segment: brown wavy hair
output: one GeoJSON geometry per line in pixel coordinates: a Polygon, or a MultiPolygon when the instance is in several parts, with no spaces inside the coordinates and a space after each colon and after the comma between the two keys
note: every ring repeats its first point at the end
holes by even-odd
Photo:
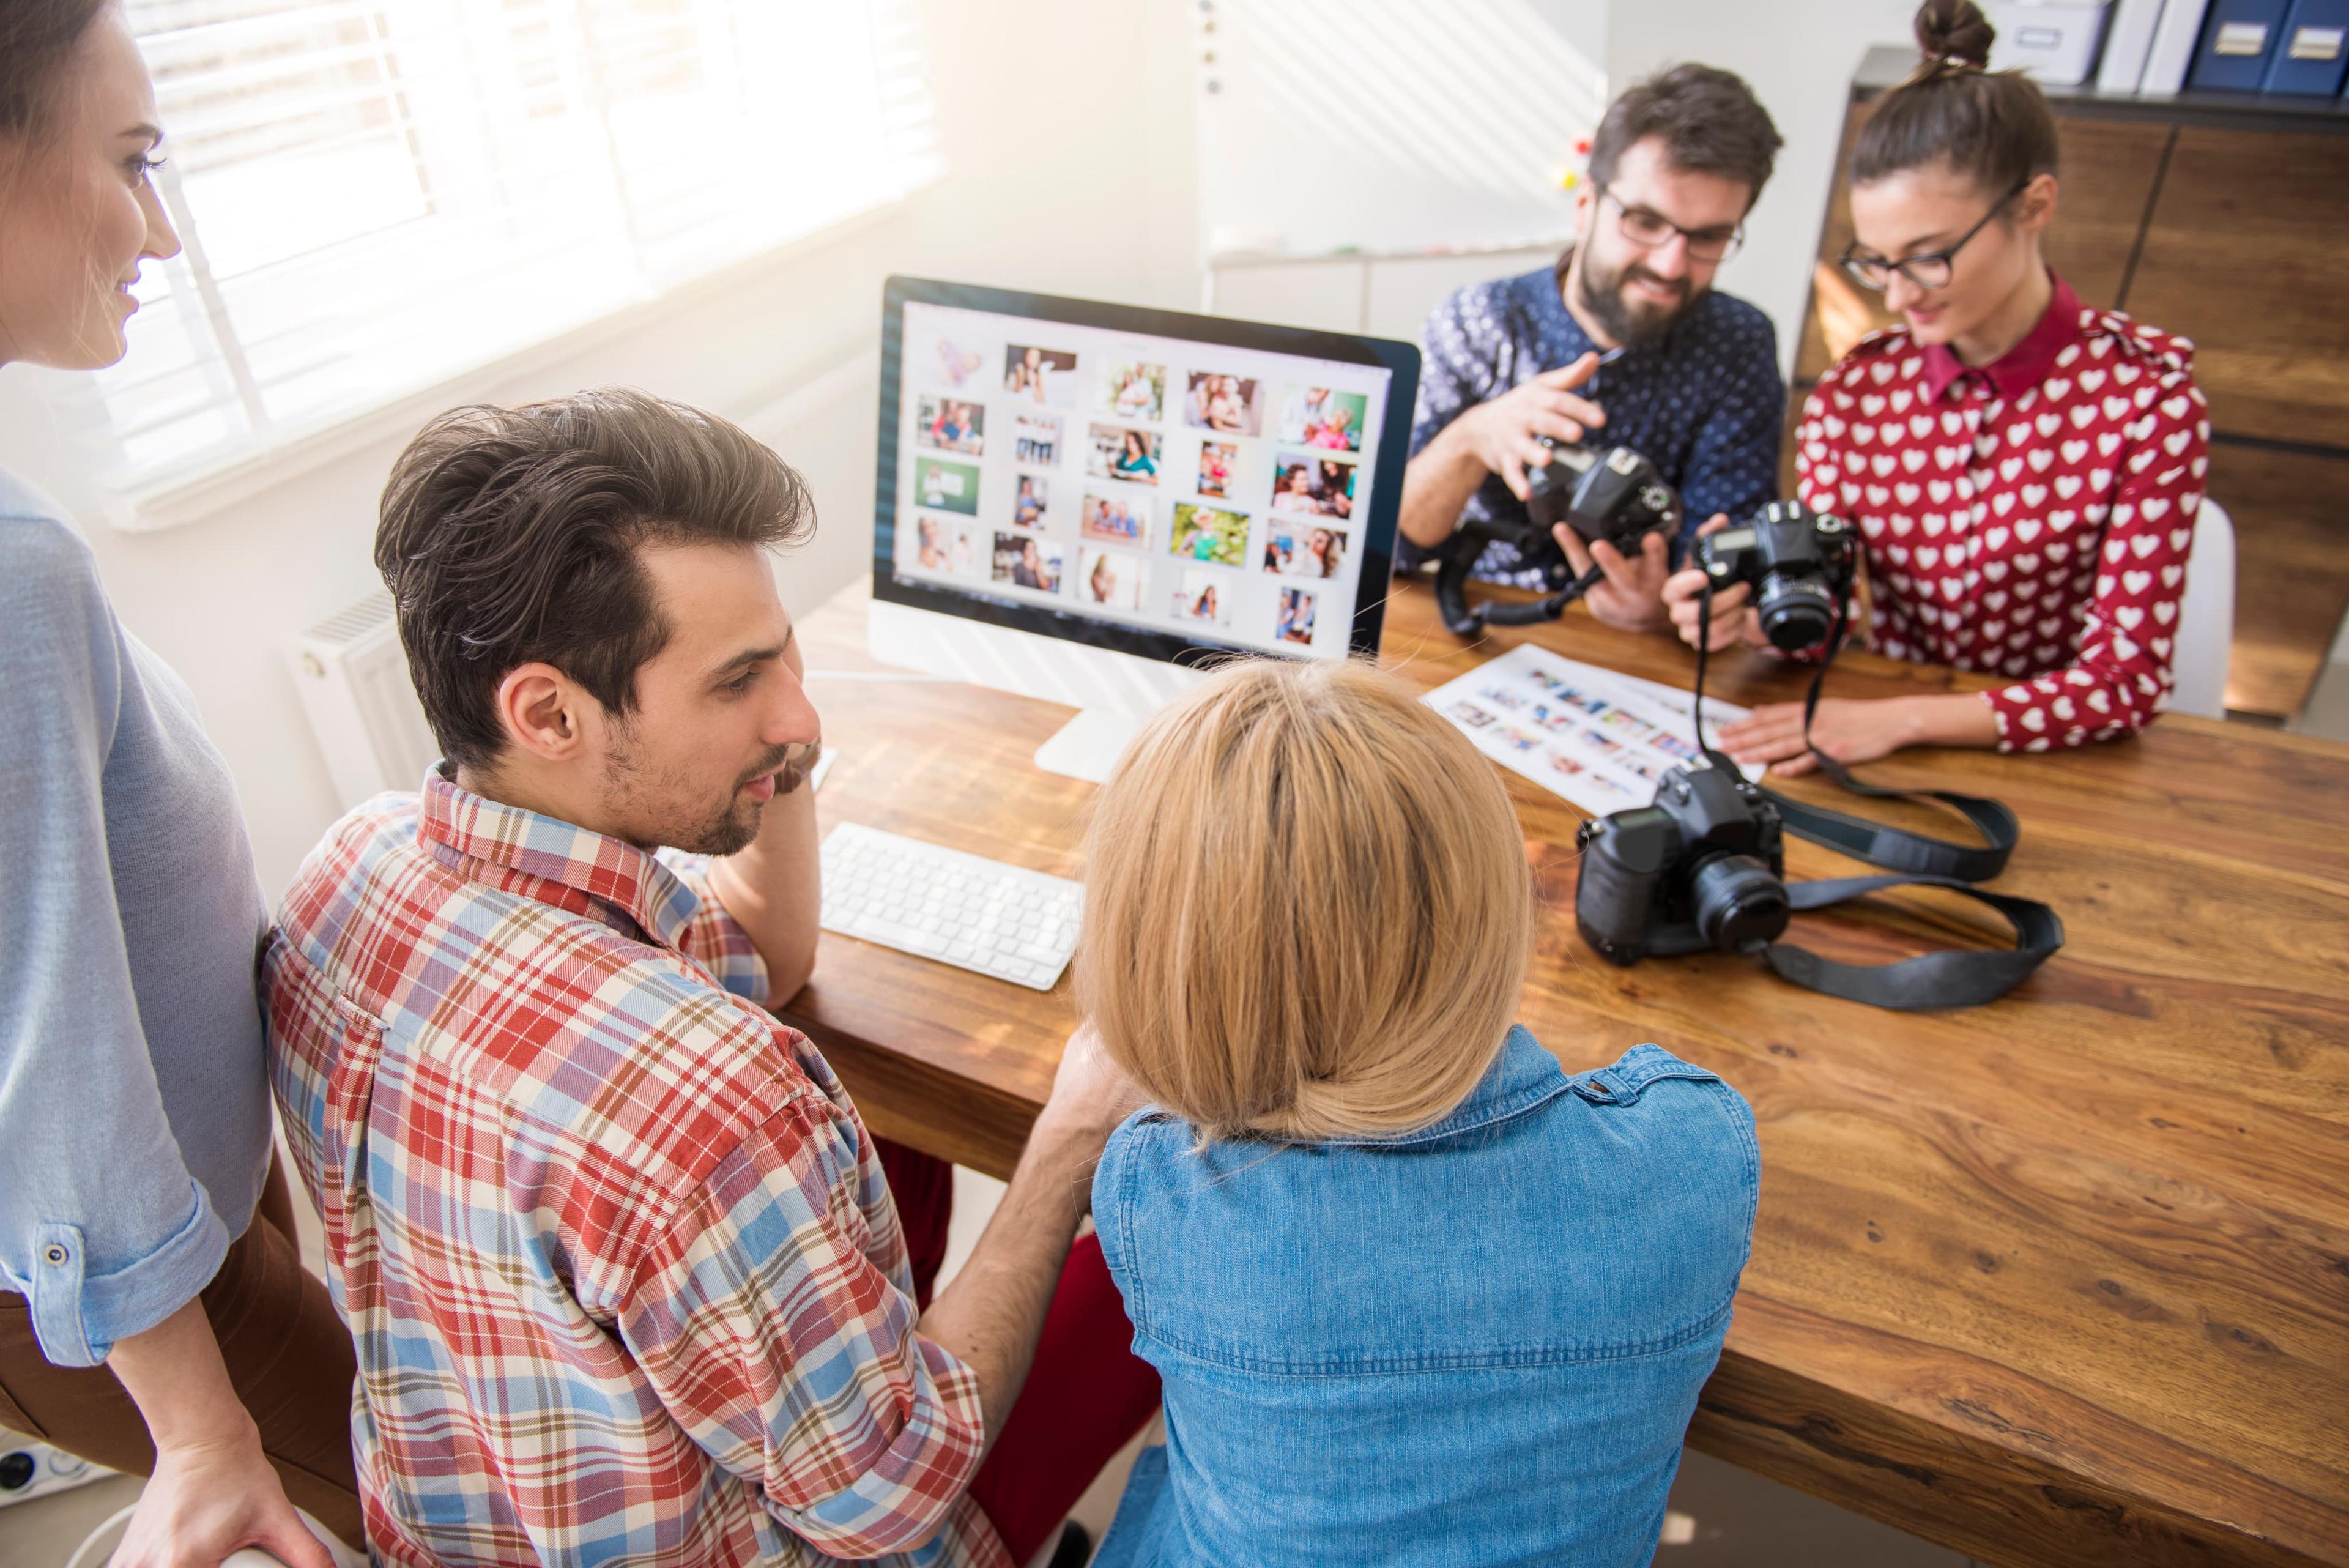
{"type": "Polygon", "coordinates": [[[493,705],[500,681],[521,664],[543,661],[564,672],[616,716],[634,710],[636,671],[666,646],[672,632],[636,553],[640,545],[710,543],[763,548],[794,545],[812,535],[815,514],[802,477],[766,447],[727,421],[635,389],[606,388],[521,407],[461,406],[432,420],[396,461],[382,500],[374,560],[394,598],[399,632],[419,698],[445,756],[462,766],[489,767],[506,744],[493,705]]]}
{"type": "Polygon", "coordinates": [[[1909,78],[1879,97],[1855,140],[1849,177],[1853,185],[1868,184],[1891,174],[1940,162],[1972,177],[1984,191],[2002,193],[2041,174],[2057,172],[2059,151],[2055,118],[2041,88],[2018,72],[1986,70],[1996,31],[1972,0],[1927,0],[1915,16],[1914,33],[1924,59],[1909,78]]]}

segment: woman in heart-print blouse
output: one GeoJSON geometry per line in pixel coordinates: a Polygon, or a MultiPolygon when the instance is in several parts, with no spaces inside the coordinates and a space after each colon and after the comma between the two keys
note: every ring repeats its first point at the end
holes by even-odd
{"type": "MultiPolygon", "coordinates": [[[[1871,645],[1888,655],[2015,679],[1981,693],[1820,702],[1810,742],[1843,762],[1866,762],[1909,744],[1990,745],[2003,751],[2047,751],[2135,733],[2167,703],[2187,562],[2207,471],[2208,410],[2191,375],[2191,343],[2116,312],[2085,306],[2040,254],[2056,204],[2054,125],[2038,88],[2022,77],[1982,73],[1991,31],[1964,0],[1930,0],[1918,23],[1928,57],[1918,75],[1883,99],[1854,145],[1851,206],[1857,238],[1843,261],[1857,280],[1881,290],[1905,324],[1863,339],[1816,383],[1797,430],[1798,495],[1809,507],[1847,518],[1861,534],[1871,645]]],[[[1800,704],[1775,704],[1723,731],[1724,746],[1738,759],[1806,767],[1800,704]]],[[[1713,639],[1764,644],[1742,587],[1716,597],[1713,639]]],[[[1701,575],[1684,571],[1666,587],[1676,625],[1695,640],[1701,575]]]]}

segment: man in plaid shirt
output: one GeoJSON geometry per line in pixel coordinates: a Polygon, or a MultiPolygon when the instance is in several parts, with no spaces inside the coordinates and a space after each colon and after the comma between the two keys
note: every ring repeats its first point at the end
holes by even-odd
{"type": "Polygon", "coordinates": [[[806,981],[816,946],[817,844],[807,769],[819,732],[766,555],[812,526],[798,476],[730,424],[637,394],[606,390],[516,410],[460,409],[429,425],[394,468],[376,545],[421,700],[446,756],[417,796],[380,796],[343,819],[296,876],[265,959],[274,1087],[297,1164],[326,1223],[334,1293],[359,1347],[354,1434],[370,1543],[392,1565],[792,1564],[846,1558],[1005,1568],[1038,1553],[1098,1469],[1154,1410],[1157,1394],[1091,1238],[1071,1251],[1094,1158],[1124,1106],[1124,1086],[1082,1038],[1074,1043],[1000,1211],[955,1283],[929,1302],[952,1190],[946,1167],[873,1139],[821,1054],[763,1009],[806,981]]]}

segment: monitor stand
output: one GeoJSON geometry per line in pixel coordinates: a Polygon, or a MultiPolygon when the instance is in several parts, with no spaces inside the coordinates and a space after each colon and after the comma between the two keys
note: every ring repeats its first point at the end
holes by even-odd
{"type": "Polygon", "coordinates": [[[1072,718],[1037,749],[1033,759],[1039,769],[1097,784],[1105,784],[1123,750],[1141,728],[1142,722],[1123,711],[1102,708],[1080,709],[1072,718]]]}

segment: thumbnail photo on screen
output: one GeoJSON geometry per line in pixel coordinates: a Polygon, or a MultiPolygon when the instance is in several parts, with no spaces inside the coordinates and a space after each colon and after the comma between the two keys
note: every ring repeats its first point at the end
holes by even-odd
{"type": "Polygon", "coordinates": [[[916,493],[920,505],[974,516],[978,511],[979,471],[976,466],[925,457],[917,459],[916,466],[916,493]]]}
{"type": "Polygon", "coordinates": [[[1006,348],[1004,388],[1016,400],[1040,405],[1072,406],[1076,398],[1078,357],[1071,352],[1013,344],[1006,348]]]}
{"type": "Polygon", "coordinates": [[[994,535],[993,580],[1016,587],[1056,594],[1060,591],[1064,564],[1064,545],[1030,535],[999,532],[994,535]]]}
{"type": "Polygon", "coordinates": [[[1017,479],[1013,502],[1012,520],[1018,526],[1033,529],[1041,527],[1045,524],[1049,495],[1049,480],[1040,476],[1021,473],[1017,479]]]}
{"type": "Polygon", "coordinates": [[[1275,517],[1268,529],[1262,565],[1266,571],[1282,576],[1319,578],[1334,578],[1342,570],[1348,534],[1321,524],[1275,517]]]}
{"type": "Polygon", "coordinates": [[[1226,434],[1257,436],[1262,433],[1264,390],[1261,381],[1234,375],[1196,371],[1190,373],[1184,410],[1185,422],[1194,427],[1226,434]]]}
{"type": "Polygon", "coordinates": [[[1235,468],[1238,461],[1238,448],[1236,443],[1207,441],[1201,444],[1195,489],[1200,494],[1216,498],[1227,498],[1235,468]]]}
{"type": "Polygon", "coordinates": [[[1344,518],[1350,517],[1353,507],[1357,467],[1354,463],[1302,453],[1283,452],[1277,458],[1274,467],[1274,488],[1270,504],[1274,511],[1344,518]]]}
{"type": "Polygon", "coordinates": [[[919,337],[908,362],[916,377],[927,383],[979,396],[986,391],[985,370],[988,356],[979,344],[962,336],[932,331],[919,337]]]}
{"type": "Polygon", "coordinates": [[[1143,568],[1141,556],[1089,545],[1082,548],[1079,596],[1085,604],[1134,612],[1140,611],[1143,568]]]}
{"type": "Polygon", "coordinates": [[[1148,533],[1149,502],[1136,497],[1108,496],[1086,493],[1081,512],[1080,533],[1087,541],[1139,547],[1144,541],[1148,533]]]}
{"type": "Polygon", "coordinates": [[[983,455],[984,408],[967,400],[925,395],[919,400],[916,433],[920,445],[970,456],[983,455]]]}
{"type": "Polygon", "coordinates": [[[1317,615],[1317,594],[1311,589],[1300,587],[1284,587],[1279,591],[1276,625],[1277,640],[1289,643],[1310,644],[1313,639],[1317,615]]]}
{"type": "Polygon", "coordinates": [[[1181,586],[1175,591],[1171,609],[1175,618],[1218,627],[1228,627],[1232,616],[1226,598],[1227,580],[1216,572],[1194,566],[1185,568],[1181,586]]]}
{"type": "Polygon", "coordinates": [[[1170,553],[1197,562],[1236,566],[1244,564],[1249,522],[1247,514],[1185,503],[1175,505],[1170,540],[1170,553]]]}
{"type": "Polygon", "coordinates": [[[1165,371],[1164,365],[1127,360],[1112,360],[1102,366],[1099,406],[1102,410],[1134,420],[1154,422],[1163,419],[1165,371]]]}
{"type": "Polygon", "coordinates": [[[1154,485],[1158,483],[1163,439],[1157,432],[1128,427],[1095,423],[1090,427],[1087,471],[1092,476],[1154,485]]]}
{"type": "Polygon", "coordinates": [[[1333,451],[1358,452],[1369,405],[1366,394],[1317,387],[1289,387],[1284,393],[1277,438],[1284,444],[1333,451]]]}
{"type": "Polygon", "coordinates": [[[1014,425],[1014,459],[1020,463],[1051,467],[1058,463],[1062,438],[1062,423],[1058,416],[1022,412],[1016,416],[1014,425]]]}

